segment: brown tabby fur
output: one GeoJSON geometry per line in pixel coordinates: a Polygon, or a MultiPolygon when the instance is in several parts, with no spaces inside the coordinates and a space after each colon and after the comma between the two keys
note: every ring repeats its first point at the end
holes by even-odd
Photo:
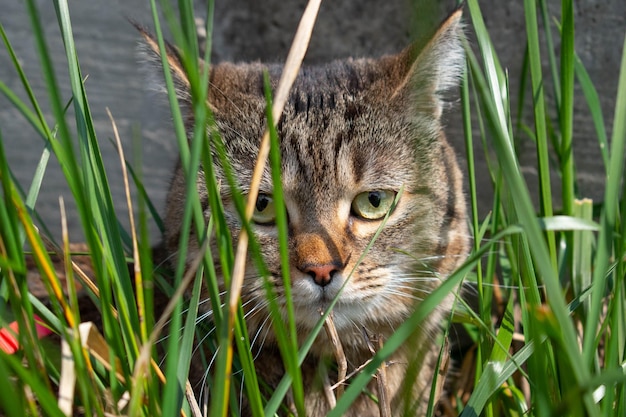
{"type": "MultiPolygon", "coordinates": [[[[332,313],[351,372],[372,357],[363,335],[389,337],[424,298],[463,261],[468,249],[465,202],[462,190],[462,178],[454,154],[443,133],[440,120],[443,104],[441,93],[457,84],[463,61],[459,9],[448,18],[429,41],[416,44],[397,55],[374,59],[350,59],[302,69],[278,126],[282,156],[282,182],[289,219],[289,249],[293,300],[301,343],[352,271],[353,272],[332,313]],[[350,207],[358,193],[380,190],[397,192],[403,192],[384,229],[360,265],[356,263],[380,225],[380,220],[363,220],[350,207]],[[331,280],[325,285],[315,284],[316,273],[331,280]]],[[[209,102],[239,183],[246,194],[265,123],[262,72],[268,69],[274,88],[282,68],[277,65],[223,63],[213,67],[210,74],[209,102]]],[[[439,347],[435,342],[440,324],[454,301],[452,295],[423,323],[420,333],[390,358],[386,377],[393,415],[423,415],[427,403],[439,347]],[[414,378],[406,379],[407,365],[420,361],[414,378]]],[[[242,294],[251,339],[255,339],[256,368],[260,379],[275,387],[284,372],[268,316],[262,279],[253,267],[249,265],[242,294]]],[[[302,367],[308,416],[323,416],[330,410],[319,380],[319,364],[334,358],[326,336],[322,331],[302,367]]],[[[185,197],[183,171],[177,166],[169,191],[166,214],[166,245],[171,254],[177,253],[185,197]]],[[[276,227],[259,223],[254,229],[279,297],[279,305],[284,305],[276,227]]],[[[189,84],[176,51],[171,47],[167,57],[183,108],[190,108],[189,84]]],[[[238,236],[240,222],[229,201],[230,192],[220,166],[216,168],[231,235],[238,236]]],[[[379,408],[365,393],[353,405],[348,416],[377,416],[379,408]]],[[[144,33],[148,58],[160,65],[159,51],[152,37],[144,33]]],[[[260,192],[271,197],[273,188],[269,168],[265,169],[260,192]]],[[[210,215],[203,175],[197,184],[207,219],[210,215]]],[[[199,246],[192,235],[188,259],[194,258],[199,246]]],[[[193,116],[187,112],[188,131],[192,130],[193,116]]],[[[376,395],[375,380],[368,387],[376,395]]]]}

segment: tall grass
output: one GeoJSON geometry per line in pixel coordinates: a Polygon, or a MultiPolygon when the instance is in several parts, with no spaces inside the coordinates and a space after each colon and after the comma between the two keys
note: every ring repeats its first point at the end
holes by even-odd
{"type": "MultiPolygon", "coordinates": [[[[607,178],[599,223],[594,223],[586,202],[574,193],[577,188],[573,160],[575,149],[572,144],[574,79],[581,84],[595,119],[600,148],[604,146],[604,128],[599,121],[601,112],[595,90],[574,52],[574,15],[571,1],[562,1],[561,21],[556,25],[560,30],[561,57],[559,68],[552,48],[548,49],[551,80],[558,92],[556,101],[549,107],[543,91],[550,77],[543,73],[541,63],[547,60],[540,55],[538,6],[542,13],[544,31],[549,34],[554,25],[547,17],[547,1],[524,1],[527,38],[527,61],[530,77],[533,122],[524,130],[531,133],[536,144],[539,173],[540,206],[538,212],[533,205],[515,153],[516,134],[512,126],[507,75],[496,57],[477,2],[468,0],[471,21],[477,36],[479,51],[478,57],[468,49],[468,78],[473,89],[464,89],[463,100],[467,125],[470,105],[478,108],[481,125],[493,140],[498,163],[492,173],[498,197],[491,218],[491,230],[498,230],[517,225],[522,227],[521,233],[504,238],[489,256],[487,266],[494,262],[506,266],[506,272],[498,281],[507,285],[509,299],[517,299],[521,308],[521,320],[516,327],[523,330],[525,345],[515,354],[495,355],[504,348],[508,352],[511,341],[511,311],[508,306],[501,325],[495,334],[486,327],[480,329],[479,357],[476,390],[461,414],[512,415],[531,413],[535,415],[622,415],[624,411],[623,276],[624,257],[623,246],[624,226],[620,219],[620,194],[622,185],[625,132],[623,127],[626,65],[622,62],[612,133],[611,149],[605,161],[607,178]],[[555,185],[550,183],[548,150],[551,144],[556,155],[562,190],[562,215],[554,216],[552,189],[555,185]],[[518,379],[512,379],[513,371],[518,371],[529,388],[524,396],[518,379]],[[561,127],[557,132],[547,132],[546,123],[561,127]]],[[[480,298],[481,306],[490,306],[494,299],[480,298]]],[[[470,129],[466,129],[468,148],[473,140],[470,129]]],[[[487,284],[494,284],[492,273],[484,275],[487,284]]],[[[488,315],[483,307],[481,317],[484,323],[488,315]]],[[[552,37],[545,37],[550,46],[552,37]]]]}
{"type": "MultiPolygon", "coordinates": [[[[115,213],[73,41],[72,25],[66,0],[54,0],[70,73],[68,80],[56,80],[35,0],[26,0],[47,94],[36,98],[1,25],[0,34],[29,100],[24,102],[0,80],[0,90],[42,138],[40,163],[26,193],[15,184],[0,132],[0,304],[0,328],[16,321],[21,349],[12,355],[0,350],[0,378],[6,382],[0,392],[0,415],[67,415],[78,409],[93,415],[197,415],[202,413],[186,383],[196,340],[203,337],[203,326],[196,326],[202,284],[210,295],[214,330],[210,343],[216,356],[192,358],[215,368],[207,384],[212,394],[207,413],[212,416],[238,415],[240,389],[246,393],[253,416],[273,415],[282,410],[284,398],[291,391],[298,414],[305,415],[299,366],[324,322],[324,316],[303,346],[297,346],[293,311],[287,323],[274,319],[287,374],[274,392],[268,392],[257,378],[239,297],[242,252],[248,251],[260,272],[265,270],[258,245],[246,220],[242,232],[250,242],[233,250],[234,237],[228,234],[213,166],[215,156],[225,167],[235,206],[244,220],[250,217],[250,206],[235,184],[219,136],[207,133],[213,117],[206,103],[213,9],[210,1],[206,17],[208,40],[205,52],[198,47],[192,1],[180,1],[178,11],[163,1],[161,8],[190,78],[195,128],[188,138],[166,59],[162,61],[174,127],[188,186],[178,265],[165,275],[153,262],[146,221],[150,203],[141,197],[134,204],[140,215],[130,230],[122,230],[115,213]],[[77,207],[93,270],[88,274],[72,262],[67,235],[54,244],[34,226],[38,194],[51,155],[59,161],[77,207]],[[84,326],[74,279],[82,283],[101,316],[101,331],[84,326]],[[47,304],[31,295],[26,277],[28,260],[34,261],[48,293],[47,304]],[[206,223],[195,184],[202,163],[212,216],[206,223]],[[190,268],[184,261],[191,229],[203,249],[190,268]],[[171,299],[162,318],[153,314],[155,284],[171,299]],[[63,348],[39,340],[37,328],[43,324],[61,337],[63,348]],[[40,109],[42,100],[48,100],[55,120],[50,125],[40,109]],[[220,269],[229,290],[220,298],[215,274],[220,269]],[[59,255],[67,278],[63,281],[52,259],[59,255]],[[72,97],[61,97],[60,84],[71,86],[72,97]],[[206,243],[211,235],[219,243],[216,255],[206,243]]],[[[476,339],[475,382],[463,392],[452,391],[442,412],[448,415],[626,416],[624,256],[626,249],[623,158],[626,139],[626,51],[623,55],[612,127],[605,127],[597,93],[574,49],[575,29],[572,0],[563,0],[558,23],[551,20],[545,0],[524,0],[527,39],[525,69],[531,94],[518,96],[519,109],[532,108],[532,112],[512,114],[507,75],[495,52],[476,0],[467,0],[466,20],[478,39],[475,52],[468,46],[467,72],[461,90],[474,247],[466,263],[424,301],[351,382],[330,415],[340,416],[395,349],[402,345],[439,301],[463,279],[475,281],[478,311],[461,310],[460,319],[476,339]],[[590,202],[576,192],[573,102],[575,82],[580,85],[593,118],[607,177],[603,201],[590,202]],[[538,208],[522,175],[515,146],[521,134],[530,134],[536,144],[539,179],[538,208]],[[473,142],[495,149],[495,157],[488,162],[491,184],[477,184],[473,142]],[[489,215],[480,219],[477,187],[493,186],[495,198],[489,215]],[[555,89],[554,102],[547,102],[544,89],[550,80],[555,89]],[[562,189],[561,207],[555,205],[552,189],[562,189]],[[560,37],[560,56],[555,56],[552,35],[560,37]],[[550,169],[558,169],[560,184],[551,183],[550,169]],[[547,33],[543,49],[539,32],[547,33]],[[492,307],[505,299],[501,311],[492,307]]],[[[262,164],[268,159],[276,184],[284,284],[288,292],[286,221],[280,199],[280,158],[275,130],[268,129],[262,164]]],[[[165,47],[156,3],[152,0],[153,23],[160,48],[165,47]]],[[[268,126],[280,115],[268,89],[268,126]]],[[[129,171],[139,190],[142,167],[129,171]]],[[[294,70],[303,50],[293,51],[294,70]]],[[[305,46],[307,26],[303,24],[300,43],[305,46]]],[[[278,306],[272,305],[272,316],[279,317],[278,306]]],[[[315,2],[308,11],[314,17],[315,2]]],[[[278,92],[275,101],[285,100],[278,92]]]]}

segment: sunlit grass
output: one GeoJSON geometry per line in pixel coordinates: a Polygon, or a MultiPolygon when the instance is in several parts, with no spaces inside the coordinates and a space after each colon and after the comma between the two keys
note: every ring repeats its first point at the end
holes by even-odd
{"type": "MultiPolygon", "coordinates": [[[[608,174],[604,199],[599,223],[591,223],[590,202],[578,202],[586,196],[574,194],[576,178],[572,159],[576,149],[571,140],[573,127],[572,106],[575,78],[582,85],[590,109],[595,118],[600,149],[606,149],[604,127],[599,121],[601,111],[594,89],[579,60],[575,59],[572,3],[562,1],[561,59],[550,58],[550,71],[544,75],[541,64],[547,60],[540,53],[537,4],[531,0],[524,2],[528,45],[527,64],[529,69],[533,115],[522,120],[532,120],[524,130],[531,133],[536,144],[539,170],[539,210],[533,207],[527,185],[522,177],[514,149],[515,137],[510,121],[507,75],[495,56],[476,1],[468,1],[471,20],[478,39],[479,55],[468,54],[469,77],[474,93],[465,90],[464,103],[481,109],[479,113],[481,124],[486,126],[495,147],[497,159],[492,175],[497,186],[503,185],[507,192],[499,187],[492,217],[492,231],[519,224],[523,231],[500,241],[501,250],[490,255],[506,265],[507,276],[499,277],[499,281],[509,286],[507,297],[517,299],[521,308],[521,322],[512,324],[507,317],[513,310],[507,309],[497,333],[496,341],[510,328],[522,329],[526,345],[513,356],[507,355],[496,360],[493,352],[500,349],[493,336],[481,329],[477,387],[463,415],[508,415],[622,415],[624,408],[624,365],[623,276],[623,225],[619,219],[625,132],[621,126],[626,115],[620,103],[626,91],[622,80],[618,88],[611,148],[605,159],[608,174]],[[560,165],[550,167],[559,171],[562,206],[557,209],[564,217],[553,217],[555,203],[549,176],[550,162],[548,151],[552,144],[560,165]],[[559,93],[555,103],[547,104],[543,90],[550,76],[559,93]],[[517,384],[520,379],[510,379],[516,369],[523,375],[521,379],[528,387],[526,395],[517,384]],[[561,128],[549,139],[546,122],[561,128]],[[558,218],[559,225],[548,227],[558,218]],[[573,216],[583,218],[586,222],[577,221],[573,216]],[[611,354],[604,349],[611,345],[611,354]]],[[[494,300],[482,298],[479,304],[488,307],[494,300]]],[[[544,29],[555,30],[553,22],[544,22],[544,29]]],[[[539,10],[546,11],[546,2],[538,1],[539,10]]],[[[622,79],[626,69],[622,63],[622,79]]]]}
{"type": "MultiPolygon", "coordinates": [[[[211,416],[238,415],[241,383],[254,416],[275,415],[290,389],[298,412],[302,414],[304,392],[298,369],[318,332],[322,330],[324,316],[302,347],[296,343],[293,313],[283,326],[275,326],[286,368],[290,371],[272,393],[257,379],[242,307],[237,302],[238,256],[225,222],[212,159],[220,158],[233,192],[234,205],[243,218],[249,218],[245,201],[228,167],[220,137],[206,132],[213,119],[206,101],[213,10],[211,1],[206,15],[207,49],[198,47],[192,1],[181,1],[177,11],[164,1],[161,9],[190,79],[195,128],[188,138],[166,59],[163,64],[175,134],[188,185],[178,264],[165,277],[153,262],[146,212],[158,217],[141,185],[141,165],[128,172],[139,191],[135,230],[122,230],[115,212],[74,44],[67,0],[55,0],[69,71],[69,79],[56,80],[35,0],[26,1],[46,88],[46,96],[36,98],[1,25],[0,34],[29,100],[24,102],[0,80],[0,91],[41,136],[41,156],[32,181],[25,193],[14,183],[0,133],[0,328],[17,321],[20,329],[17,339],[22,349],[11,356],[0,350],[0,378],[7,382],[0,391],[0,414],[10,416],[33,415],[64,416],[62,397],[70,392],[75,407],[93,415],[195,415],[197,403],[186,385],[191,361],[215,364],[208,383],[212,394],[208,412],[211,416]],[[77,207],[93,269],[85,279],[79,266],[71,264],[68,239],[51,244],[33,224],[38,195],[51,156],[59,161],[77,207]],[[83,284],[101,314],[103,343],[79,337],[81,314],[72,278],[83,284]],[[214,357],[192,357],[201,326],[196,326],[201,284],[205,286],[211,298],[214,357]],[[35,314],[65,341],[71,361],[60,360],[60,349],[38,340],[35,314]],[[27,281],[27,260],[35,263],[48,293],[48,304],[31,296],[27,281]],[[164,283],[162,290],[172,295],[166,317],[156,317],[152,310],[155,284],[164,283]],[[212,216],[206,223],[195,185],[202,165],[212,216]],[[190,230],[204,249],[190,268],[185,262],[190,230]],[[223,276],[233,302],[221,305],[216,275],[219,268],[223,276]],[[42,101],[49,102],[54,122],[50,125],[39,108],[42,101]],[[69,278],[62,280],[52,261],[57,254],[69,278]],[[211,235],[220,243],[216,255],[206,243],[211,235]],[[61,96],[60,84],[71,86],[72,98],[61,96]],[[63,385],[68,375],[76,376],[75,387],[63,385]]],[[[626,53],[622,53],[622,62],[612,126],[605,127],[597,93],[574,49],[575,30],[572,0],[562,0],[562,14],[556,22],[548,14],[546,0],[524,2],[527,43],[523,85],[529,86],[532,93],[520,96],[520,109],[511,109],[508,77],[493,49],[476,0],[468,0],[465,20],[478,39],[474,50],[467,48],[468,66],[461,93],[466,148],[473,251],[465,264],[425,300],[350,383],[330,415],[341,416],[370,380],[382,363],[417,330],[425,318],[456,285],[469,277],[475,284],[478,309],[473,314],[460,307],[458,316],[476,340],[475,380],[468,401],[450,395],[458,414],[465,416],[596,416],[619,417],[626,415],[625,393],[626,311],[624,288],[626,238],[623,167],[626,138],[626,53]],[[578,121],[573,115],[574,83],[581,87],[595,128],[607,178],[603,201],[592,202],[577,194],[573,136],[578,121]],[[520,169],[515,146],[521,135],[530,135],[536,145],[540,195],[533,197],[520,169]],[[474,141],[493,149],[496,156],[488,161],[490,184],[475,184],[474,141]],[[480,219],[477,188],[493,186],[495,197],[488,216],[480,219]],[[555,102],[547,102],[544,89],[549,79],[555,90],[555,102]],[[559,184],[550,182],[550,169],[559,171],[559,184]],[[554,51],[552,35],[560,39],[559,55],[554,51]],[[554,199],[553,189],[563,189],[562,197],[554,199]],[[502,312],[491,307],[503,301],[502,312]],[[594,204],[601,214],[593,218],[594,204]],[[539,37],[541,29],[552,36],[539,37]]],[[[276,182],[279,177],[280,161],[275,130],[268,130],[266,153],[276,182]]],[[[265,267],[248,222],[242,226],[250,241],[245,248],[261,272],[265,267]]],[[[279,208],[283,270],[287,271],[286,218],[279,208]]],[[[154,0],[152,22],[158,42],[163,49],[162,24],[154,0]]],[[[271,97],[268,90],[268,120],[276,120],[271,97]]],[[[271,314],[280,315],[275,305],[271,314]]]]}

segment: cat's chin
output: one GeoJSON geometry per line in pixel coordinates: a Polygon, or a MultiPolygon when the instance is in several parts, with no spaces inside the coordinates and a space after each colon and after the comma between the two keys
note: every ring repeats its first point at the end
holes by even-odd
{"type": "MultiPolygon", "coordinates": [[[[362,319],[367,316],[363,310],[363,306],[340,301],[333,306],[330,315],[337,331],[341,334],[342,331],[352,331],[357,330],[366,325],[362,319]]],[[[310,330],[316,326],[324,313],[329,307],[332,300],[325,300],[321,299],[317,302],[313,302],[305,305],[295,305],[295,316],[298,327],[310,330]]]]}
{"type": "Polygon", "coordinates": [[[296,321],[300,328],[312,329],[316,326],[323,314],[331,305],[334,299],[338,298],[332,309],[333,322],[338,332],[348,330],[353,331],[367,325],[366,321],[371,321],[372,308],[379,310],[370,301],[366,301],[363,297],[356,296],[349,285],[342,290],[343,280],[338,279],[323,287],[314,284],[309,280],[298,280],[294,282],[292,287],[296,321]]]}

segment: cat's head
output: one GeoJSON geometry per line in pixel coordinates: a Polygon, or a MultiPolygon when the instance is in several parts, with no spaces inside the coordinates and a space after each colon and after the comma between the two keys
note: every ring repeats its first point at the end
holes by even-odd
{"type": "MultiPolygon", "coordinates": [[[[282,183],[289,226],[290,277],[297,322],[301,328],[310,328],[319,320],[319,314],[344,287],[333,312],[339,333],[360,335],[362,328],[385,334],[405,319],[420,301],[463,261],[469,246],[461,175],[453,152],[446,140],[440,122],[444,92],[458,83],[463,64],[459,10],[450,16],[430,40],[411,46],[399,54],[378,59],[350,59],[302,69],[278,125],[282,159],[282,183]],[[386,223],[374,241],[388,213],[386,223]]],[[[263,90],[263,70],[269,71],[274,88],[282,67],[255,63],[237,65],[225,63],[211,67],[208,100],[240,187],[247,192],[265,125],[265,102],[263,90]]],[[[265,168],[253,220],[256,235],[279,296],[279,304],[284,304],[270,167],[265,168]]],[[[172,253],[177,252],[185,195],[184,175],[180,167],[175,171],[167,201],[166,226],[167,245],[172,253]]],[[[251,264],[246,275],[242,298],[259,310],[247,317],[252,331],[263,325],[267,316],[263,281],[251,264]]],[[[189,83],[177,52],[170,48],[167,58],[183,109],[190,109],[189,83]]],[[[216,166],[228,224],[235,239],[239,232],[239,219],[229,198],[230,192],[220,166],[216,166]]],[[[210,215],[203,174],[197,184],[207,219],[210,215]]],[[[158,49],[150,35],[145,36],[154,61],[160,60],[158,49]]],[[[198,247],[193,234],[189,259],[193,258],[198,247]]],[[[194,115],[187,113],[190,131],[194,115]]]]}

